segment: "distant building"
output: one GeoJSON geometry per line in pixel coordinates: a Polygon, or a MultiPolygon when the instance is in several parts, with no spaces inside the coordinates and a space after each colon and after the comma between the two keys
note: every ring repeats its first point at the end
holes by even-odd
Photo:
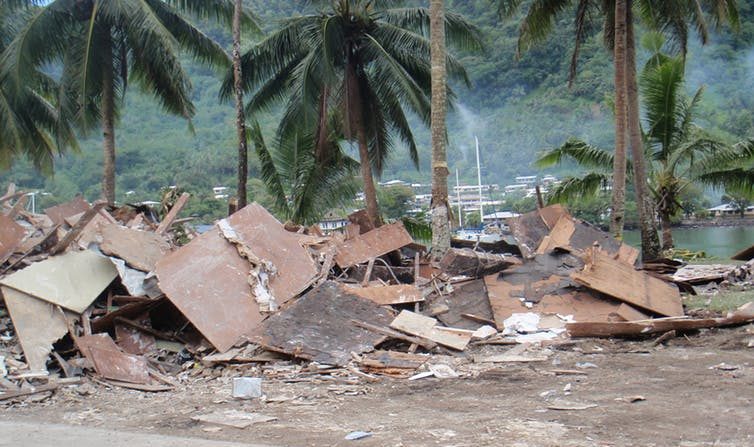
{"type": "Polygon", "coordinates": [[[397,186],[405,186],[409,188],[410,184],[404,181],[396,179],[397,180],[392,180],[384,182],[380,182],[378,186],[384,187],[388,187],[386,188],[397,186]]]}
{"type": "Polygon", "coordinates": [[[226,199],[229,197],[228,190],[230,188],[223,186],[212,187],[213,191],[213,195],[215,199],[226,199]]]}
{"type": "Polygon", "coordinates": [[[519,176],[515,177],[515,182],[518,184],[531,185],[535,185],[537,182],[538,176],[534,175],[535,176],[519,176]]]}
{"type": "MultiPolygon", "coordinates": [[[[724,204],[706,209],[712,216],[717,217],[734,216],[739,214],[738,208],[730,204],[724,204]]],[[[744,213],[747,217],[748,216],[754,215],[754,205],[747,207],[744,213]]]]}
{"type": "Polygon", "coordinates": [[[514,218],[519,216],[519,214],[511,211],[502,211],[489,214],[485,214],[483,217],[483,222],[490,222],[508,219],[514,218]]]}
{"type": "Polygon", "coordinates": [[[334,211],[329,211],[322,219],[318,224],[319,228],[325,233],[330,233],[334,231],[343,229],[349,222],[347,218],[341,214],[334,211]]]}

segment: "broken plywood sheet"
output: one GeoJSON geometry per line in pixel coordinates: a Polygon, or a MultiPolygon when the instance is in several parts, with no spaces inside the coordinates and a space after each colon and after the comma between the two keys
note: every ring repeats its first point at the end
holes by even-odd
{"type": "Polygon", "coordinates": [[[52,221],[54,225],[61,225],[65,223],[65,219],[87,211],[90,207],[89,203],[80,196],[76,196],[73,200],[45,209],[45,213],[52,221]]]}
{"type": "Polygon", "coordinates": [[[523,257],[530,258],[534,256],[544,237],[548,235],[550,231],[555,225],[560,216],[567,214],[564,208],[560,205],[553,205],[524,214],[509,220],[509,225],[513,236],[517,243],[523,257]]]}
{"type": "MultiPolygon", "coordinates": [[[[137,355],[144,354],[153,351],[156,347],[156,338],[151,334],[146,333],[135,328],[121,323],[115,323],[115,334],[118,345],[127,353],[137,355]]],[[[146,327],[150,327],[150,320],[148,315],[141,315],[135,320],[146,327]]]]}
{"type": "Polygon", "coordinates": [[[561,216],[549,234],[542,241],[537,251],[540,255],[559,249],[573,252],[580,255],[584,254],[586,250],[597,244],[606,252],[629,264],[635,264],[639,256],[638,250],[619,241],[607,233],[587,223],[566,214],[561,216]]]}
{"type": "Polygon", "coordinates": [[[146,358],[124,353],[115,343],[107,333],[78,337],[76,340],[76,344],[81,353],[91,361],[98,374],[105,378],[130,383],[146,384],[151,382],[148,371],[146,358]]]}
{"type": "Polygon", "coordinates": [[[680,294],[677,287],[637,270],[631,265],[616,259],[600,250],[594,248],[587,251],[586,258],[588,262],[582,271],[574,273],[571,276],[577,283],[643,309],[665,316],[680,316],[684,315],[680,294]]]}
{"type": "Polygon", "coordinates": [[[69,252],[31,265],[4,278],[0,284],[10,287],[80,314],[88,307],[117,276],[118,272],[110,260],[91,251],[87,250],[80,252],[69,252]]]}
{"type": "Polygon", "coordinates": [[[405,378],[409,377],[421,366],[429,360],[429,355],[423,354],[416,354],[391,351],[384,351],[380,350],[375,352],[363,355],[359,363],[360,369],[366,372],[380,374],[400,378],[405,378]]]}
{"type": "Polygon", "coordinates": [[[410,303],[423,302],[425,299],[421,290],[413,285],[401,284],[399,285],[376,286],[364,287],[348,287],[348,292],[370,300],[380,305],[390,305],[410,303]]]}
{"type": "Polygon", "coordinates": [[[378,257],[413,243],[413,240],[406,230],[401,221],[396,223],[385,225],[338,244],[337,251],[335,258],[336,263],[342,268],[348,267],[368,261],[369,259],[378,257]]]}
{"type": "Polygon", "coordinates": [[[440,269],[447,274],[453,276],[468,276],[476,278],[500,272],[514,265],[520,265],[521,261],[517,258],[509,255],[478,252],[471,249],[462,249],[450,248],[443,257],[440,263],[440,269]]]}
{"type": "Polygon", "coordinates": [[[360,353],[373,350],[375,345],[383,340],[383,336],[354,325],[350,321],[362,321],[384,326],[390,323],[393,317],[393,312],[371,301],[351,293],[341,285],[332,281],[328,281],[310,291],[286,308],[268,318],[262,325],[261,345],[267,349],[322,363],[343,366],[350,362],[352,353],[360,353]]]}
{"type": "Polygon", "coordinates": [[[424,316],[404,309],[390,324],[390,327],[409,334],[426,339],[447,347],[461,351],[467,346],[474,331],[470,331],[454,328],[449,328],[438,326],[437,321],[433,318],[424,316]]]}
{"type": "Polygon", "coordinates": [[[12,219],[4,215],[0,214],[0,265],[4,263],[14,252],[21,244],[26,234],[24,228],[12,219]]]}
{"type": "Polygon", "coordinates": [[[254,300],[248,280],[250,264],[239,255],[237,249],[221,235],[218,228],[214,227],[181,248],[158,261],[155,271],[159,280],[159,286],[169,299],[220,352],[225,352],[243,336],[249,334],[263,319],[258,305],[254,300]]]}
{"type": "Polygon", "coordinates": [[[130,267],[145,272],[153,271],[157,262],[165,255],[170,252],[170,245],[162,236],[155,233],[131,229],[115,224],[105,225],[101,230],[102,242],[99,247],[103,253],[123,259],[130,267]]]}
{"type": "MultiPolygon", "coordinates": [[[[104,209],[100,209],[96,215],[85,225],[75,240],[77,245],[82,249],[86,249],[93,243],[99,244],[102,238],[101,233],[102,228],[110,224],[111,226],[113,218],[104,209]]],[[[83,214],[79,216],[80,218],[83,214]]]]}
{"type": "Polygon", "coordinates": [[[226,238],[237,239],[230,242],[243,244],[241,251],[245,257],[248,256],[251,263],[256,265],[260,262],[272,264],[272,271],[268,279],[269,291],[278,306],[282,305],[308,288],[316,279],[318,271],[314,261],[301,241],[310,237],[287,231],[280,222],[259,204],[252,203],[217,224],[226,238]],[[234,232],[233,236],[226,234],[226,222],[234,232]]]}
{"type": "MultiPolygon", "coordinates": [[[[643,312],[630,305],[625,303],[621,303],[620,307],[616,310],[616,314],[622,319],[626,321],[646,320],[650,318],[650,316],[643,312]]],[[[593,320],[582,320],[585,321],[595,321],[593,320]]]]}
{"type": "Polygon", "coordinates": [[[493,315],[484,280],[479,279],[463,283],[453,285],[453,290],[451,294],[437,297],[432,300],[432,307],[437,306],[448,306],[446,311],[434,316],[447,326],[470,330],[476,330],[485,324],[480,320],[493,320],[493,315]],[[477,318],[469,318],[473,316],[477,318]]]}
{"type": "Polygon", "coordinates": [[[682,267],[675,272],[672,277],[674,281],[680,281],[695,285],[702,284],[706,284],[712,282],[719,282],[725,280],[738,267],[733,264],[691,264],[682,267]]]}
{"type": "Polygon", "coordinates": [[[68,312],[62,313],[57,306],[41,300],[19,291],[6,287],[2,287],[2,293],[7,308],[13,323],[16,334],[23,350],[27,365],[31,371],[46,371],[46,361],[52,350],[52,344],[64,336],[68,331],[68,326],[66,318],[72,321],[76,319],[75,314],[68,312]]]}

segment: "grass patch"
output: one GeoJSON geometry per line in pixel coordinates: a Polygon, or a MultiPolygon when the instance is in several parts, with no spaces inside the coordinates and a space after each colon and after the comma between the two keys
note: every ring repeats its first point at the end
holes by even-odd
{"type": "Polygon", "coordinates": [[[688,309],[696,309],[700,308],[707,309],[718,312],[725,312],[734,310],[742,305],[754,300],[754,290],[746,291],[723,291],[713,295],[697,295],[684,298],[684,303],[688,309]]]}

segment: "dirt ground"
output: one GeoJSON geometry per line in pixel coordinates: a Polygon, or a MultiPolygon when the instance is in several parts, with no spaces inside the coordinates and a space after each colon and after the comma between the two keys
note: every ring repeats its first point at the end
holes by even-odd
{"type": "Polygon", "coordinates": [[[382,377],[374,382],[322,375],[299,375],[298,382],[264,378],[265,400],[239,401],[230,397],[232,376],[260,374],[252,367],[216,368],[187,380],[175,392],[149,393],[108,387],[92,382],[63,389],[48,398],[0,406],[0,418],[6,421],[65,424],[230,441],[292,446],[679,446],[754,446],[754,325],[732,329],[712,330],[671,340],[665,345],[653,346],[652,340],[639,341],[581,340],[572,344],[536,350],[531,355],[550,354],[546,362],[487,364],[471,363],[472,356],[506,352],[510,346],[476,347],[462,357],[436,357],[431,362],[449,364],[462,375],[458,378],[428,378],[412,381],[382,377]],[[193,421],[192,416],[226,410],[255,412],[277,417],[276,421],[257,424],[245,429],[213,426],[193,421]],[[353,442],[343,439],[351,431],[371,432],[373,436],[353,442]],[[567,374],[555,374],[556,370],[573,370],[567,374]]]}

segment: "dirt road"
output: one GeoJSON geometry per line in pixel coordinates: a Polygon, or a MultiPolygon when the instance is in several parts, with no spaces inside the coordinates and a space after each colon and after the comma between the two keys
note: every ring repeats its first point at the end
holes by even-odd
{"type": "MultiPolygon", "coordinates": [[[[673,339],[667,346],[652,346],[652,342],[587,340],[552,350],[547,362],[491,364],[483,368],[467,359],[447,357],[444,361],[463,373],[461,378],[409,380],[382,378],[378,382],[353,384],[314,375],[295,383],[265,380],[266,401],[237,401],[230,397],[231,376],[259,374],[255,371],[229,368],[214,370],[213,374],[192,380],[176,392],[152,394],[92,385],[66,389],[43,401],[0,407],[0,418],[4,421],[63,424],[175,436],[187,436],[222,441],[293,446],[594,446],[754,446],[754,348],[748,347],[754,337],[754,325],[735,329],[708,331],[698,335],[673,339]],[[226,409],[262,413],[279,419],[244,429],[214,427],[192,421],[193,416],[226,409]],[[373,436],[357,441],[343,440],[347,433],[358,430],[371,432],[373,436]],[[555,374],[559,370],[578,371],[582,374],[555,374]]],[[[510,347],[487,347],[468,355],[506,351],[510,347]]],[[[78,430],[69,430],[70,436],[78,436],[78,430]]]]}

